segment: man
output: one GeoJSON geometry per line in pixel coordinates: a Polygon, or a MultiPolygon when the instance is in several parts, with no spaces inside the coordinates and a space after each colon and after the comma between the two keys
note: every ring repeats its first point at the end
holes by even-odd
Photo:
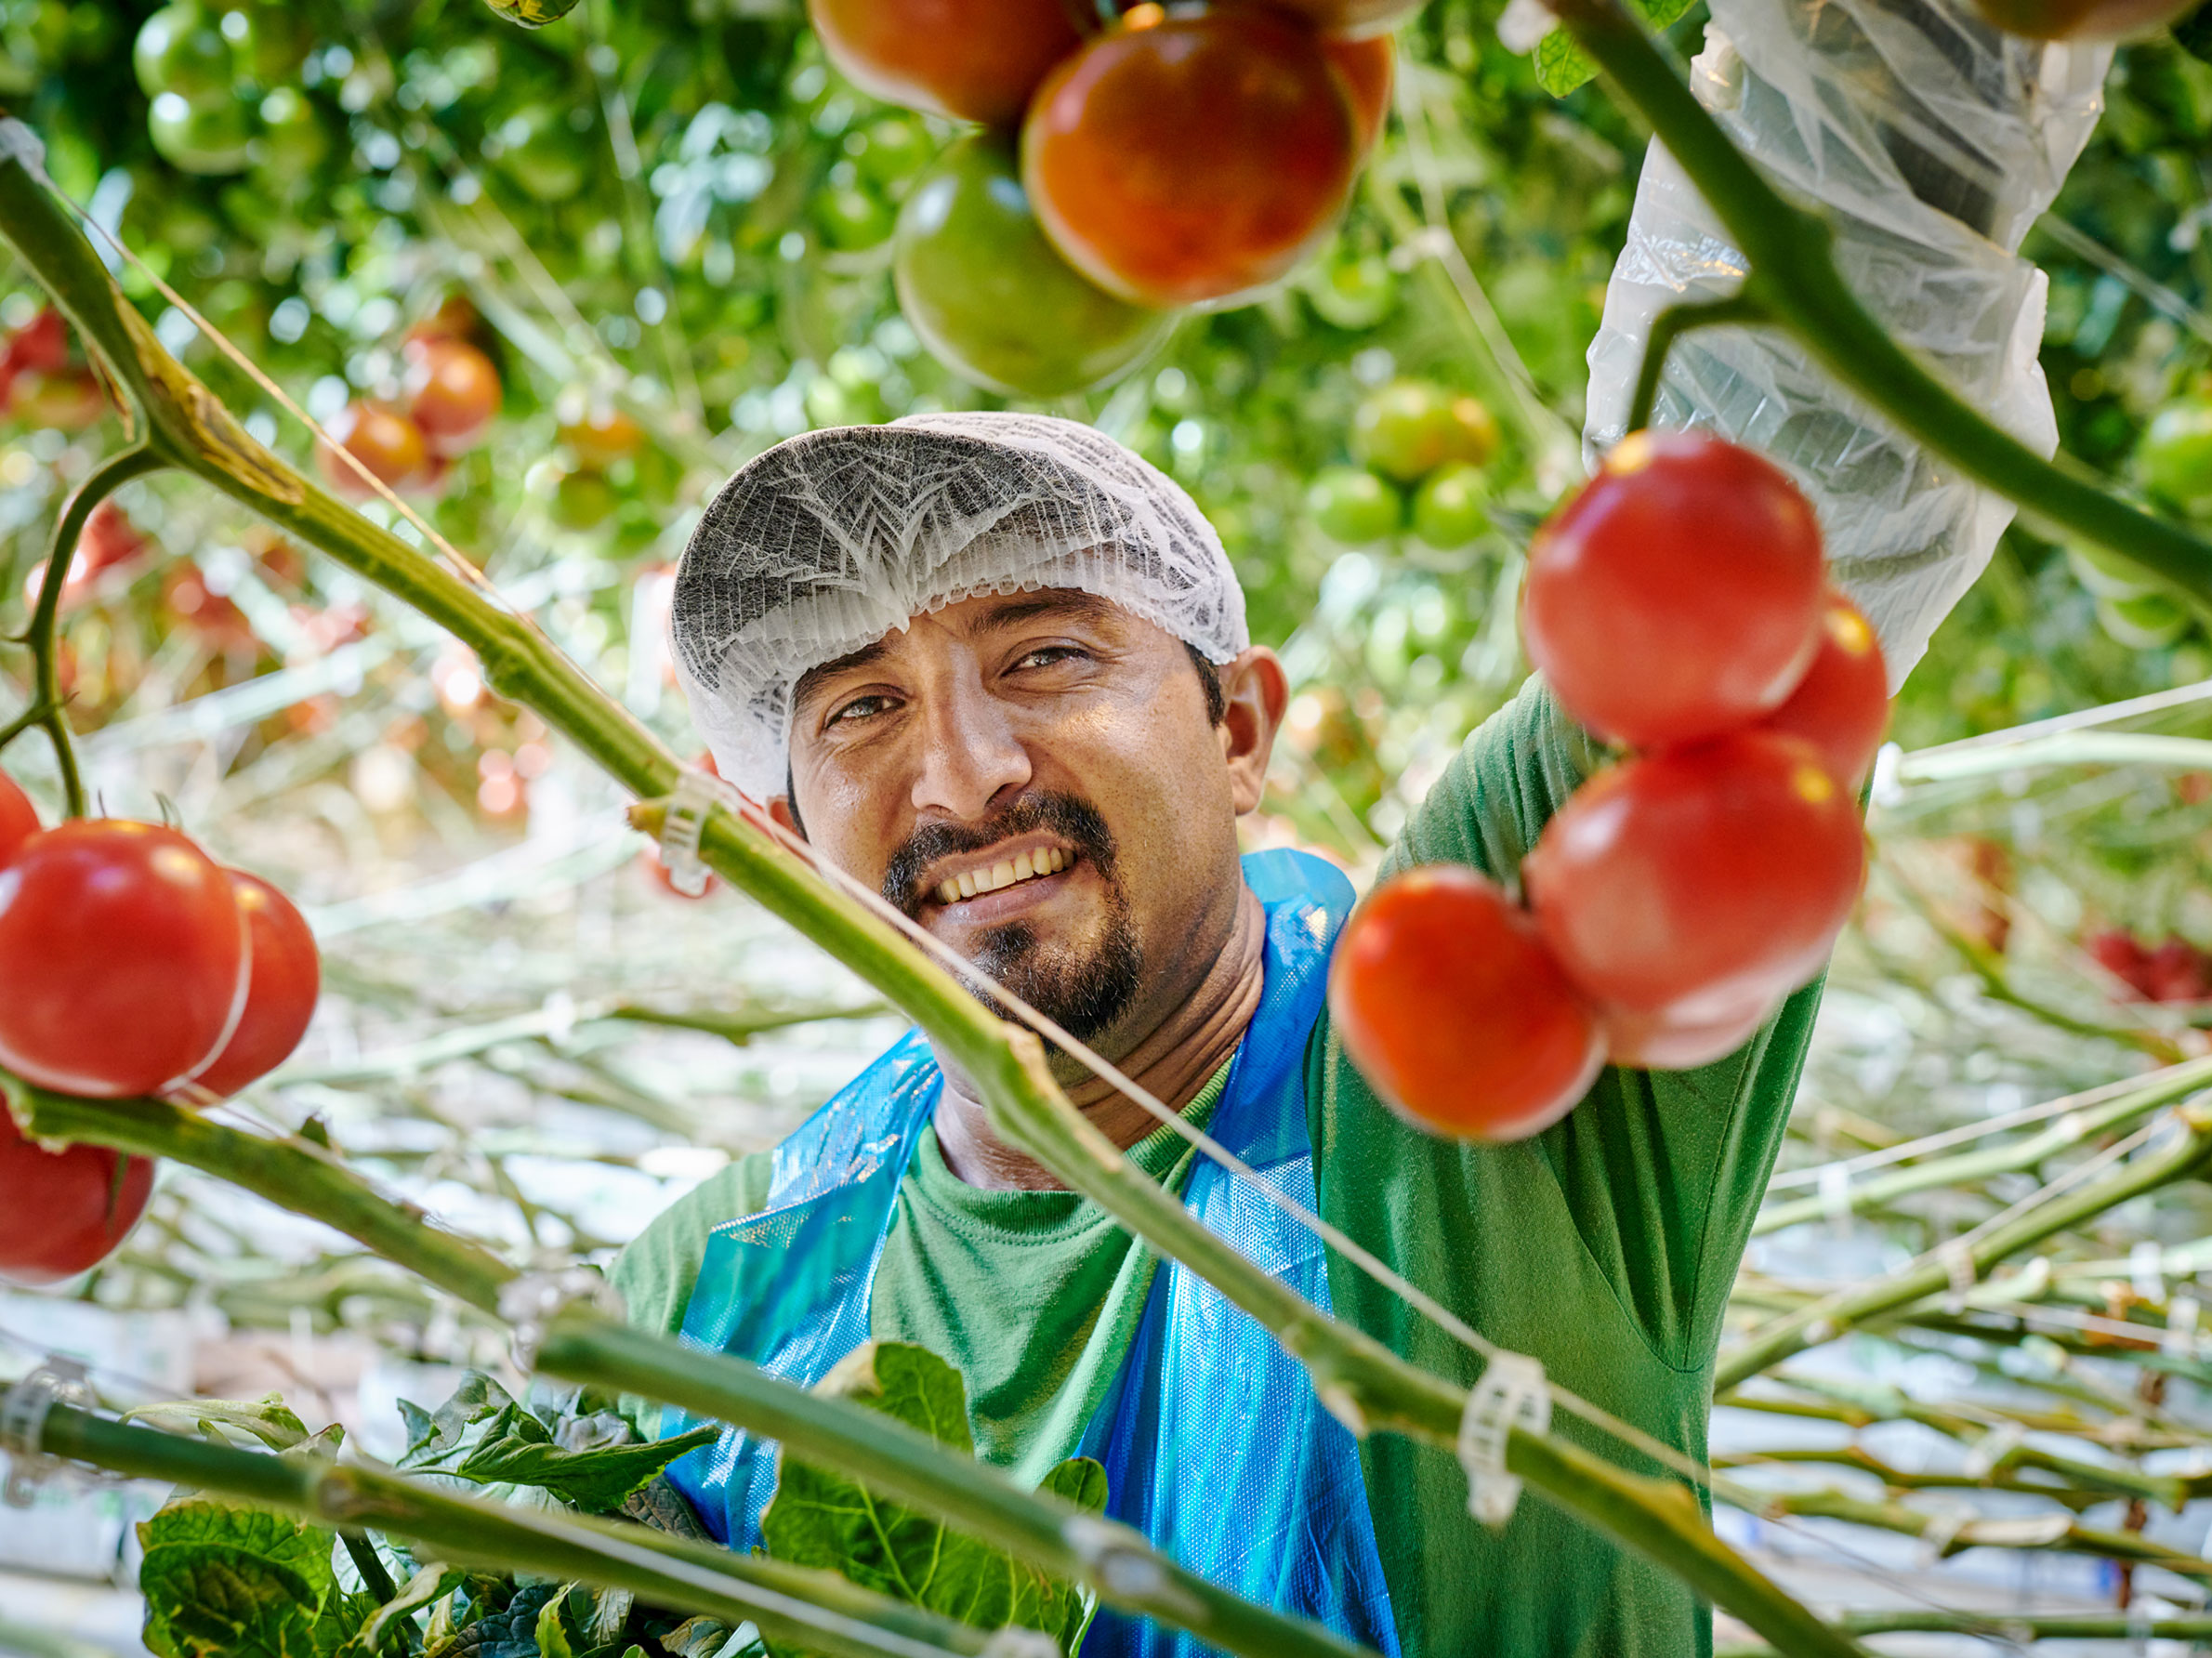
{"type": "MultiPolygon", "coordinates": [[[[1809,987],[1739,1054],[1688,1074],[1608,1070],[1572,1115],[1533,1141],[1486,1148],[1430,1138],[1379,1105],[1331,1033],[1319,987],[1350,890],[1325,864],[1284,853],[1238,862],[1235,818],[1256,808],[1287,693],[1281,664],[1245,636],[1241,594],[1213,531],[1173,482],[1086,427],[1026,415],[955,414],[797,437],[742,469],[704,515],[678,575],[675,629],[688,692],[722,771],[830,858],[1244,1155],[1500,1345],[1538,1357],[1555,1379],[1695,1458],[1704,1456],[1711,1368],[1725,1300],[1785,1121],[1818,993],[1809,987]]],[[[1684,1586],[1538,1499],[1494,1534],[1468,1518],[1465,1477],[1450,1456],[1384,1435],[1357,1445],[1258,1328],[994,1136],[970,1086],[909,1036],[775,1152],[744,1159],[679,1201],[626,1251],[614,1274],[634,1320],[811,1383],[868,1337],[920,1342],[963,1371],[980,1454],[1029,1481],[1078,1450],[1107,1463],[1114,1513],[1197,1571],[1389,1652],[1673,1654],[1709,1649],[1709,1618],[1684,1586]]],[[[1074,1101],[1144,1169],[1270,1269],[1418,1364],[1469,1382],[1480,1362],[1125,1099],[1056,1055],[1074,1101]]],[[[1385,868],[1451,860],[1503,874],[1596,762],[1592,748],[1534,682],[1476,733],[1404,830],[1385,868]]],[[[678,1481],[718,1537],[748,1547],[774,1476],[769,1451],[734,1433],[678,1466],[678,1481]]],[[[1086,1652],[1193,1651],[1164,1632],[1103,1617],[1086,1652]]]]}

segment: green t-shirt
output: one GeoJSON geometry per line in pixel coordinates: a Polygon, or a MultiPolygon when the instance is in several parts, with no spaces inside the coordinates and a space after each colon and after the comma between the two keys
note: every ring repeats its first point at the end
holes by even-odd
{"type": "MultiPolygon", "coordinates": [[[[1753,1044],[1718,1063],[1689,1073],[1607,1070],[1574,1113],[1534,1139],[1508,1146],[1465,1145],[1412,1130],[1377,1102],[1323,1020],[1308,1048],[1307,1095],[1321,1206],[1328,1218],[1503,1346],[1537,1356],[1556,1380],[1695,1457],[1705,1455],[1711,1368],[1722,1311],[1784,1125],[1818,996],[1817,985],[1797,993],[1753,1044]]],[[[968,1374],[981,1453],[1032,1480],[1070,1452],[1125,1350],[1153,1263],[1100,1213],[1072,1194],[974,1192],[953,1178],[930,1139],[908,1174],[872,1309],[876,1334],[923,1340],[968,1374]]],[[[1384,1434],[1363,1446],[1369,1503],[1406,1658],[1675,1658],[1711,1651],[1710,1622],[1687,1588],[1532,1494],[1502,1533],[1488,1533],[1467,1514],[1465,1479],[1452,1456],[1384,1434]]],[[[1597,761],[1589,743],[1534,680],[1472,736],[1410,822],[1384,870],[1439,861],[1507,870],[1597,761]]],[[[746,1158],[672,1206],[625,1251],[613,1275],[640,1327],[678,1329],[709,1230],[766,1202],[767,1157],[746,1158]]],[[[1480,1362],[1331,1252],[1330,1283],[1335,1309],[1418,1364],[1471,1382],[1480,1362]]],[[[1190,1165],[1181,1142],[1162,1130],[1133,1152],[1154,1176],[1178,1185],[1190,1165]]],[[[1634,1467],[1639,1460],[1560,1414],[1554,1428],[1634,1467]]]]}

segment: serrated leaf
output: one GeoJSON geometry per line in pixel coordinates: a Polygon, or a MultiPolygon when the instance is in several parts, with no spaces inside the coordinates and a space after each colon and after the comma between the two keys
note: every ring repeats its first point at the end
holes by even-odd
{"type": "Polygon", "coordinates": [[[463,1581],[464,1573],[459,1570],[432,1562],[419,1568],[391,1600],[379,1607],[361,1631],[361,1643],[373,1651],[383,1647],[387,1635],[399,1622],[441,1600],[463,1581]]]}
{"type": "MultiPolygon", "coordinates": [[[[1599,68],[1564,27],[1555,27],[1539,41],[1533,58],[1537,85],[1554,98],[1562,98],[1594,79],[1599,68]]],[[[1630,7],[1652,30],[1664,30],[1687,14],[1693,0],[1629,0],[1630,7]]]]}
{"type": "MultiPolygon", "coordinates": [[[[123,1415],[123,1422],[140,1422],[172,1432],[190,1434],[195,1430],[231,1429],[258,1441],[272,1451],[285,1451],[307,1441],[309,1434],[302,1420],[284,1402],[281,1394],[272,1392],[257,1401],[190,1400],[141,1407],[123,1415]]],[[[218,1431],[214,1437],[225,1443],[218,1431]]]]}
{"type": "Polygon", "coordinates": [[[719,1430],[706,1424],[683,1435],[639,1443],[620,1417],[598,1415],[560,1421],[560,1436],[483,1373],[469,1372],[453,1398],[429,1417],[416,1411],[409,1423],[419,1429],[397,1465],[410,1471],[442,1474],[478,1484],[532,1486],[588,1513],[612,1513],[671,1462],[717,1438],[719,1430]]]}
{"type": "MultiPolygon", "coordinates": [[[[1074,1587],[925,1515],[883,1500],[844,1475],[785,1456],[761,1527],[768,1554],[778,1559],[832,1570],[870,1589],[983,1628],[1015,1625],[1044,1630],[1069,1651],[1089,1616],[1089,1598],[1074,1587]]],[[[924,1349],[896,1342],[863,1345],[825,1379],[821,1388],[897,1418],[955,1449],[973,1454],[964,1386],[956,1368],[924,1349]]],[[[1046,1488],[1090,1508],[1103,1507],[1105,1471],[1088,1459],[1070,1459],[1047,1477],[1046,1488]]]]}
{"type": "Polygon", "coordinates": [[[336,1533],[270,1510],[236,1506],[200,1496],[173,1501],[137,1529],[145,1552],[138,1581],[147,1605],[142,1639],[161,1658],[320,1658],[315,1638],[316,1622],[336,1586],[332,1558],[336,1533]]]}

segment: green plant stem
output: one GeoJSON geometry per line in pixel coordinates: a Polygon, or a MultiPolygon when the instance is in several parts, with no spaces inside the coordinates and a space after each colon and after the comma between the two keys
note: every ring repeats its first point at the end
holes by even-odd
{"type": "Polygon", "coordinates": [[[340,1540],[362,1579],[363,1588],[380,1604],[390,1601],[399,1591],[372,1543],[364,1533],[349,1531],[340,1534],[340,1540]]]}
{"type": "MultiPolygon", "coordinates": [[[[69,497],[59,517],[48,547],[40,590],[24,638],[33,659],[33,701],[25,721],[42,727],[50,741],[63,790],[65,814],[72,818],[85,815],[86,800],[59,684],[58,629],[61,597],[81,534],[94,509],[124,482],[159,468],[163,463],[148,445],[138,444],[105,458],[69,497]]],[[[21,727],[11,726],[6,735],[11,739],[21,727]]]]}
{"type": "Polygon", "coordinates": [[[1975,1184],[2002,1174],[2034,1169],[2057,1153],[2087,1142],[2149,1112],[2198,1090],[2205,1084],[2201,1073],[2190,1068],[2177,1081],[2168,1079],[2105,1104],[2061,1116],[2040,1131],[2019,1141],[1915,1165],[1851,1184],[1837,1207],[1818,1196],[1767,1206],[1753,1228],[1753,1236],[1830,1217],[1837,1207],[1847,1213],[1886,1204],[1903,1196],[1935,1187],[1975,1184]]]}
{"type": "Polygon", "coordinates": [[[1615,0],[1560,0],[1554,9],[1564,25],[1680,164],[1749,262],[1744,290],[1838,380],[1880,411],[1903,431],[2059,533],[2108,550],[2205,599],[2212,599],[2212,545],[2182,527],[2134,508],[2095,483],[2046,460],[1991,423],[1903,349],[1850,289],[1834,260],[1829,225],[1789,202],[1766,180],[1693,96],[1641,25],[1615,0]]]}
{"type": "Polygon", "coordinates": [[[2106,1467],[2020,1446],[1999,1458],[1988,1476],[1924,1473],[1902,1469],[1873,1455],[1861,1445],[1766,1451],[1716,1458],[1714,1467],[1736,1471],[1765,1466],[1816,1464],[1847,1467],[1879,1478],[1887,1487],[1896,1491],[1994,1489],[2031,1494],[2078,1507],[2109,1501],[2117,1496],[2154,1501],[2177,1511],[2194,1494],[2192,1481],[2121,1467],[2106,1467]],[[2034,1468],[2073,1484],[2025,1480],[2018,1475],[2021,1468],[2034,1468]]]}
{"type": "Polygon", "coordinates": [[[976,1658],[990,1633],[863,1589],[836,1574],[694,1544],[639,1526],[448,1494],[386,1469],[238,1449],[114,1421],[59,1404],[46,1417],[40,1445],[46,1454],[146,1479],[161,1480],[294,1514],[344,1533],[370,1528],[412,1540],[437,1559],[631,1591],[652,1604],[756,1625],[772,1639],[849,1658],[976,1658]]]}
{"type": "MultiPolygon", "coordinates": [[[[1771,1322],[1719,1356],[1714,1385],[1717,1392],[1727,1389],[1807,1348],[1831,1340],[1847,1330],[1901,1311],[1946,1289],[1950,1277],[1944,1261],[1930,1259],[1848,1293],[1824,1298],[1771,1322]]],[[[2160,1154],[2146,1156],[2074,1191],[2034,1207],[1968,1245],[1978,1277],[2006,1257],[2096,1216],[2120,1203],[2197,1172],[2212,1154],[2212,1115],[2186,1107],[2180,1113],[2186,1130],[2180,1144],[2160,1154]]]]}
{"type": "Polygon", "coordinates": [[[1650,424],[1667,355],[1674,342],[1683,334],[1710,325],[1767,323],[1772,321],[1770,311],[1753,294],[1742,293],[1708,301],[1679,304],[1658,312],[1652,322],[1625,430],[1634,432],[1645,429],[1650,424]]]}

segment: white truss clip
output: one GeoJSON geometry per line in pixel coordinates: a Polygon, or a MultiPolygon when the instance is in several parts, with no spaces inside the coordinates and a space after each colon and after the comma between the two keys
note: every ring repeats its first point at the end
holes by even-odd
{"type": "Polygon", "coordinates": [[[1975,1260],[1971,1244],[1963,1237],[1953,1237],[1937,1247],[1936,1257],[1944,1267],[1949,1287],[1942,1305],[1946,1313],[1954,1317],[1965,1309],[1968,1299],[1979,1283],[1979,1269],[1975,1260]]]}
{"type": "Polygon", "coordinates": [[[53,1353],[0,1396],[0,1447],[8,1456],[7,1477],[0,1496],[9,1507],[30,1507],[39,1486],[67,1465],[42,1450],[43,1432],[51,1408],[58,1403],[89,1411],[96,1406],[86,1366],[79,1361],[53,1353]]]}
{"type": "Polygon", "coordinates": [[[1521,1479],[1506,1471],[1506,1451],[1511,1431],[1517,1428],[1536,1435],[1549,1431],[1551,1401],[1543,1363],[1530,1355],[1506,1351],[1494,1352],[1469,1393],[1458,1432],[1457,1455],[1468,1479],[1469,1512],[1493,1529],[1504,1526],[1515,1512],[1521,1488],[1521,1479]]]}
{"type": "Polygon", "coordinates": [[[620,1296],[599,1272],[588,1268],[572,1267],[556,1270],[522,1274],[506,1283],[499,1293],[498,1312],[511,1325],[511,1351],[517,1369],[526,1375],[533,1374],[538,1349],[552,1321],[570,1306],[583,1302],[619,1321],[625,1314],[620,1296]]]}
{"type": "Polygon", "coordinates": [[[716,805],[728,805],[732,797],[728,784],[700,768],[686,766],[669,800],[658,842],[661,859],[672,887],[686,897],[698,898],[705,892],[711,875],[700,859],[701,836],[708,814],[716,805]]]}

